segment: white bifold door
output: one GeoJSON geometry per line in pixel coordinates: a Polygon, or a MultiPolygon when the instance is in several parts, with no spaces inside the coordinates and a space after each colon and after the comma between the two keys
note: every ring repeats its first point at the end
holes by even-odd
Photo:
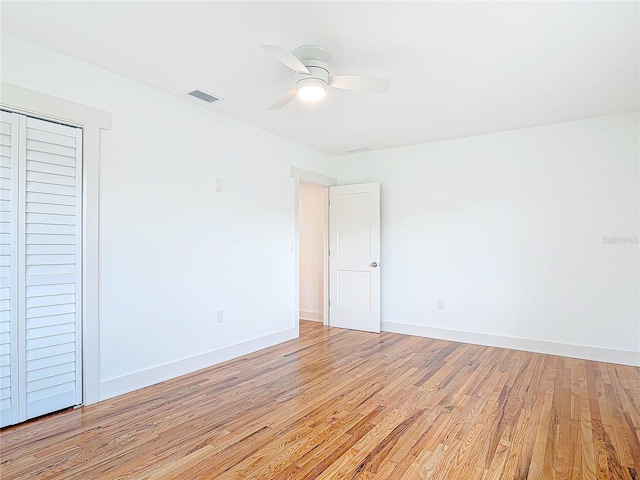
{"type": "Polygon", "coordinates": [[[82,129],[34,118],[2,110],[0,130],[0,398],[0,426],[5,426],[82,403],[81,341],[82,229],[82,129]]]}
{"type": "Polygon", "coordinates": [[[331,326],[375,332],[380,332],[380,196],[378,183],[361,184],[330,187],[329,222],[330,251],[329,256],[330,283],[329,308],[331,326]]]}

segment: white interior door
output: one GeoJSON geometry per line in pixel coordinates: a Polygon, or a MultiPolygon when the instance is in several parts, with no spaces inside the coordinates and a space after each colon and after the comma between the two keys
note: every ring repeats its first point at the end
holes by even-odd
{"type": "Polygon", "coordinates": [[[364,184],[330,187],[329,219],[330,231],[330,295],[329,304],[331,326],[376,332],[380,331],[380,201],[378,182],[364,184]]]}

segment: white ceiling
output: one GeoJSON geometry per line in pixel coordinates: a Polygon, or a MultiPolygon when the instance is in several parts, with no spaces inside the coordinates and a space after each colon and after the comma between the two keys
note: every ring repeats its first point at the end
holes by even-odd
{"type": "Polygon", "coordinates": [[[638,110],[639,60],[639,2],[120,2],[1,2],[2,30],[192,101],[185,93],[196,88],[225,99],[206,107],[321,151],[340,156],[351,148],[366,147],[374,150],[638,110]],[[292,86],[292,73],[258,47],[262,44],[276,44],[291,50],[309,42],[324,45],[333,53],[329,61],[333,74],[367,74],[391,78],[391,89],[384,95],[331,90],[322,104],[304,104],[296,100],[278,112],[265,109],[292,86]]]}

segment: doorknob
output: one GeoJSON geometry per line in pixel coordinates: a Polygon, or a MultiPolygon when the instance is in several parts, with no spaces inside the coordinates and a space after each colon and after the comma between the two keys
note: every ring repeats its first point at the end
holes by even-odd
{"type": "Polygon", "coordinates": [[[374,268],[378,266],[378,263],[377,262],[373,262],[371,265],[373,268],[374,266],[374,268]]]}

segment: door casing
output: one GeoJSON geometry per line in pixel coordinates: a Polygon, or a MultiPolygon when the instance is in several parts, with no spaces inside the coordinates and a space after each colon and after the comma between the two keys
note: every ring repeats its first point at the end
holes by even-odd
{"type": "Polygon", "coordinates": [[[83,128],[83,148],[82,237],[83,250],[82,263],[82,312],[83,404],[87,405],[101,401],[99,391],[100,376],[99,359],[99,252],[98,248],[99,224],[99,172],[100,150],[100,129],[111,129],[111,113],[2,82],[0,86],[2,93],[0,107],[12,111],[53,121],[58,121],[83,128]]]}

